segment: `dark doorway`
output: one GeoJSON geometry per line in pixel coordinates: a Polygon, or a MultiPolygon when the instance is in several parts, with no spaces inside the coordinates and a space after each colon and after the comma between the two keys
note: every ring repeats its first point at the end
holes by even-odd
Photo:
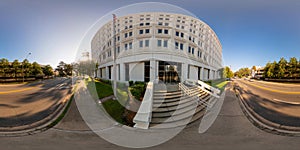
{"type": "Polygon", "coordinates": [[[181,63],[173,62],[171,62],[159,61],[159,80],[164,82],[167,83],[176,83],[180,82],[181,68],[181,63]]]}

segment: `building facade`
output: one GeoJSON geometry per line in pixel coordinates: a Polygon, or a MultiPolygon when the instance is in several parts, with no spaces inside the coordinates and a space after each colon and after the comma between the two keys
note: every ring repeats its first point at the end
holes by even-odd
{"type": "Polygon", "coordinates": [[[187,79],[200,80],[211,80],[220,78],[222,73],[218,71],[223,67],[222,60],[222,46],[216,34],[209,26],[199,19],[189,16],[180,14],[153,12],[141,13],[117,17],[108,22],[100,28],[93,38],[91,44],[91,55],[93,60],[99,64],[96,77],[107,79],[116,80],[122,82],[133,80],[134,81],[143,81],[147,82],[156,79],[166,82],[180,82],[187,79]],[[112,73],[116,71],[115,77],[112,73]]]}

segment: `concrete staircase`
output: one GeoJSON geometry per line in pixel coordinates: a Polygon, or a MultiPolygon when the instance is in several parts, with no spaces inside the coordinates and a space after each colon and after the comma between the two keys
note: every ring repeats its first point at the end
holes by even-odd
{"type": "Polygon", "coordinates": [[[171,128],[183,126],[199,119],[204,115],[207,105],[207,103],[210,99],[211,95],[204,91],[199,88],[199,87],[191,85],[185,85],[189,90],[189,96],[185,93],[179,88],[178,84],[170,86],[171,85],[166,85],[169,87],[163,88],[159,87],[159,84],[154,86],[152,112],[152,118],[149,127],[155,129],[171,128]]]}

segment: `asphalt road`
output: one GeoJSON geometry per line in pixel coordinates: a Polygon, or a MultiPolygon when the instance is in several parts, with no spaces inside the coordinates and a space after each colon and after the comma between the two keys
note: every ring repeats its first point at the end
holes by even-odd
{"type": "Polygon", "coordinates": [[[70,88],[71,84],[71,79],[63,78],[57,78],[41,81],[37,81],[32,83],[26,84],[14,84],[0,85],[0,129],[14,128],[22,126],[30,125],[45,118],[54,111],[55,111],[59,104],[63,102],[64,98],[71,90],[70,88]]]}
{"type": "MultiPolygon", "coordinates": [[[[255,149],[262,150],[280,150],[285,149],[294,150],[298,150],[300,146],[300,137],[293,137],[277,135],[265,132],[255,127],[244,115],[239,104],[239,101],[236,97],[233,89],[231,85],[229,85],[230,89],[226,90],[226,97],[221,111],[213,125],[205,133],[201,134],[198,133],[199,122],[196,122],[190,125],[179,134],[169,141],[160,145],[148,148],[147,149],[159,150],[164,149],[168,149],[177,150],[182,149],[193,150],[198,149],[209,150],[240,149],[251,150],[255,149]]],[[[83,121],[77,109],[76,104],[73,102],[70,109],[63,120],[55,127],[41,133],[33,135],[21,137],[0,137],[1,150],[16,150],[20,149],[25,150],[58,150],[63,149],[82,150],[80,149],[89,150],[127,149],[129,148],[120,147],[110,143],[99,137],[97,135],[90,131],[83,121]]],[[[123,136],[121,135],[112,135],[115,136],[123,136]]]]}
{"type": "Polygon", "coordinates": [[[261,81],[252,81],[252,82],[245,80],[234,80],[235,85],[237,86],[244,100],[250,107],[256,113],[265,119],[277,124],[295,127],[300,127],[300,84],[293,84],[273,83],[261,81]]]}

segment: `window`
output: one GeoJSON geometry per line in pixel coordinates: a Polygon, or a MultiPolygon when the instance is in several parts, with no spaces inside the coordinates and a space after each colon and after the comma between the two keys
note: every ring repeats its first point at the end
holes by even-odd
{"type": "Polygon", "coordinates": [[[180,43],[180,50],[183,50],[183,45],[184,44],[180,43]]]}
{"type": "Polygon", "coordinates": [[[165,18],[165,20],[171,20],[169,18],[165,18]]]}
{"type": "Polygon", "coordinates": [[[118,36],[117,39],[117,41],[120,41],[120,36],[118,36]]]}
{"type": "Polygon", "coordinates": [[[175,49],[178,49],[179,43],[177,42],[175,42],[175,49]]]}
{"type": "Polygon", "coordinates": [[[143,47],[143,40],[140,40],[139,43],[139,47],[143,47]]]}
{"type": "Polygon", "coordinates": [[[146,20],[150,20],[150,18],[146,18],[146,20]]]}
{"type": "Polygon", "coordinates": [[[194,54],[194,48],[192,48],[192,54],[194,54]]]}
{"type": "Polygon", "coordinates": [[[162,46],[162,40],[157,40],[157,46],[160,47],[162,46]]]}
{"type": "Polygon", "coordinates": [[[143,34],[143,30],[139,30],[139,34],[143,34]]]}
{"type": "Polygon", "coordinates": [[[184,38],[184,33],[181,33],[181,37],[184,38]]]}
{"type": "Polygon", "coordinates": [[[132,36],[132,32],[129,32],[129,36],[132,36]]]}
{"type": "Polygon", "coordinates": [[[162,33],[162,29],[158,29],[158,33],[161,34],[162,33]]]}
{"type": "Polygon", "coordinates": [[[145,40],[145,47],[149,47],[149,40],[145,40]]]}
{"type": "Polygon", "coordinates": [[[117,49],[117,53],[120,53],[120,46],[118,46],[117,49]]]}
{"type": "Polygon", "coordinates": [[[125,38],[129,37],[128,36],[128,33],[125,33],[125,38]]]}
{"type": "Polygon", "coordinates": [[[188,53],[191,53],[191,47],[189,45],[188,49],[188,53]]]}
{"type": "Polygon", "coordinates": [[[129,28],[132,28],[132,25],[129,25],[129,28]]]}
{"type": "Polygon", "coordinates": [[[159,18],[159,20],[163,20],[163,18],[159,18]]]}
{"type": "Polygon", "coordinates": [[[147,26],[149,26],[151,24],[148,22],[144,24],[147,26]]]}
{"type": "Polygon", "coordinates": [[[129,49],[132,49],[132,42],[130,42],[129,45],[129,49]]]}
{"type": "Polygon", "coordinates": [[[158,22],[158,25],[163,25],[163,23],[162,22],[158,22]]]}
{"type": "Polygon", "coordinates": [[[145,32],[146,34],[150,33],[150,29],[145,29],[145,32]]]}
{"type": "Polygon", "coordinates": [[[164,40],[164,47],[168,47],[168,40],[164,40]]]}
{"type": "Polygon", "coordinates": [[[126,27],[125,25],[125,30],[128,29],[127,25],[126,27]]]}
{"type": "Polygon", "coordinates": [[[179,32],[177,30],[175,34],[177,36],[179,36],[179,32]]]}
{"type": "Polygon", "coordinates": [[[143,26],[144,24],[145,23],[140,23],[140,26],[143,26]]]}
{"type": "Polygon", "coordinates": [[[164,31],[164,34],[168,34],[168,30],[166,28],[164,31]]]}
{"type": "Polygon", "coordinates": [[[165,23],[165,26],[169,26],[169,23],[165,23]]]}
{"type": "Polygon", "coordinates": [[[128,48],[128,44],[126,42],[125,46],[125,50],[129,49],[128,48]]]}

